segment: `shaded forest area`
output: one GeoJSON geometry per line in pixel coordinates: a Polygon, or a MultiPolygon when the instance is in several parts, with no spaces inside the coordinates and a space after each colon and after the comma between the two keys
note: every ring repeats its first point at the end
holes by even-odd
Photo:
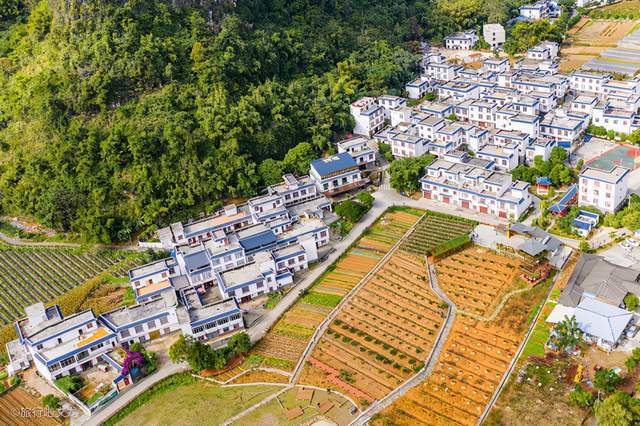
{"type": "Polygon", "coordinates": [[[401,94],[404,83],[417,75],[419,57],[416,53],[419,40],[440,39],[450,31],[473,28],[487,21],[506,21],[519,5],[508,1],[456,0],[452,1],[352,0],[238,0],[236,7],[225,1],[162,2],[149,0],[114,1],[0,0],[0,206],[2,213],[27,216],[56,229],[75,232],[92,242],[128,241],[132,234],[219,207],[224,200],[254,195],[284,172],[306,173],[309,159],[331,150],[331,144],[353,128],[348,103],[365,94],[401,94]]]}

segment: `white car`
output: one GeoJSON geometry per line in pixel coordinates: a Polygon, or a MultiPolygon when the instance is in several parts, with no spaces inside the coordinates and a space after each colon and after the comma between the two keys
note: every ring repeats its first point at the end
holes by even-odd
{"type": "Polygon", "coordinates": [[[628,242],[631,246],[638,248],[636,247],[640,247],[640,241],[634,238],[629,238],[624,241],[628,242]]]}

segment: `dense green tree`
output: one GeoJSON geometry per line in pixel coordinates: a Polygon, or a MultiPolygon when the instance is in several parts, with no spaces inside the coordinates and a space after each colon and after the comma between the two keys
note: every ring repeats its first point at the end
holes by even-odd
{"type": "Polygon", "coordinates": [[[630,426],[640,424],[640,401],[621,391],[617,391],[602,401],[595,402],[594,410],[598,425],[605,426],[630,426]]]}
{"type": "Polygon", "coordinates": [[[419,157],[413,157],[398,159],[392,162],[389,169],[391,186],[398,191],[409,192],[420,190],[421,186],[419,180],[425,173],[425,167],[435,160],[435,156],[429,154],[419,157]]]}
{"type": "Polygon", "coordinates": [[[595,396],[590,392],[584,389],[578,384],[574,390],[569,394],[569,398],[572,403],[580,407],[585,408],[589,408],[594,404],[595,400],[595,396]]]}
{"type": "Polygon", "coordinates": [[[606,368],[602,368],[594,373],[594,378],[593,382],[595,388],[600,391],[607,393],[611,393],[615,391],[620,384],[622,383],[623,379],[622,377],[611,369],[606,368]]]}

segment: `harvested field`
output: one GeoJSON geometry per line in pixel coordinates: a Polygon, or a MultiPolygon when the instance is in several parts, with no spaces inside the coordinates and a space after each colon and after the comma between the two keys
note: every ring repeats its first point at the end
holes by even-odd
{"type": "Polygon", "coordinates": [[[247,373],[232,381],[231,384],[256,383],[288,383],[289,378],[284,375],[269,371],[256,370],[247,373]]]}
{"type": "Polygon", "coordinates": [[[441,288],[462,311],[482,316],[488,314],[499,300],[501,295],[511,285],[518,273],[520,261],[516,258],[499,255],[485,248],[475,246],[464,250],[437,263],[436,268],[438,275],[438,281],[441,288]]]}
{"type": "Polygon", "coordinates": [[[371,424],[378,425],[393,424],[474,425],[496,390],[522,340],[530,314],[545,294],[545,286],[539,286],[511,298],[492,321],[482,321],[467,315],[464,311],[484,314],[490,310],[492,302],[489,296],[496,300],[511,289],[518,270],[517,261],[512,258],[498,255],[486,249],[472,247],[439,262],[436,266],[440,286],[459,308],[458,315],[433,372],[425,381],[413,388],[391,406],[383,411],[371,424]]]}
{"type": "Polygon", "coordinates": [[[357,401],[372,401],[383,397],[406,380],[423,366],[423,361],[431,349],[446,314],[446,309],[437,295],[430,290],[423,257],[399,250],[388,261],[358,292],[342,310],[333,322],[312,353],[310,363],[323,371],[326,377],[323,381],[328,381],[348,393],[357,401]]]}
{"type": "Polygon", "coordinates": [[[307,345],[316,328],[348,292],[359,283],[368,272],[372,270],[397,241],[417,222],[424,212],[411,209],[387,211],[372,227],[366,231],[353,247],[340,258],[312,285],[307,294],[297,301],[283,316],[251,352],[265,358],[264,366],[268,365],[288,371],[292,371],[307,345]],[[282,365],[276,365],[279,359],[282,365]]]}
{"type": "MultiPolygon", "coordinates": [[[[625,37],[630,31],[634,29],[639,21],[607,20],[600,20],[585,18],[583,17],[568,33],[570,37],[567,43],[562,46],[560,56],[560,62],[559,67],[561,72],[566,72],[578,69],[588,62],[596,58],[607,49],[617,47],[619,41],[625,37]]],[[[613,64],[618,63],[614,61],[613,64]]]]}
{"type": "Polygon", "coordinates": [[[0,396],[0,424],[16,426],[42,426],[59,425],[62,423],[53,417],[41,416],[35,416],[31,417],[15,415],[14,410],[26,409],[41,408],[42,406],[39,400],[33,397],[21,387],[17,388],[5,393],[0,396]]]}

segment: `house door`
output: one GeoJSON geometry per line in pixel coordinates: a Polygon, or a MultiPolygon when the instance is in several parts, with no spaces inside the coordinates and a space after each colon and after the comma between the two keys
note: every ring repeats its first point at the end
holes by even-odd
{"type": "Polygon", "coordinates": [[[429,192],[424,192],[423,195],[424,193],[424,198],[429,199],[433,198],[431,197],[431,193],[429,192]]]}
{"type": "Polygon", "coordinates": [[[154,330],[149,333],[149,340],[152,340],[160,337],[160,330],[154,330]]]}
{"type": "Polygon", "coordinates": [[[461,201],[461,206],[464,208],[468,209],[470,206],[470,205],[469,201],[463,201],[465,200],[461,201]]]}
{"type": "Polygon", "coordinates": [[[443,197],[442,200],[443,202],[448,204],[449,202],[450,204],[450,198],[448,197],[443,197]]]}
{"type": "Polygon", "coordinates": [[[90,361],[83,363],[80,367],[82,371],[90,369],[92,366],[92,362],[90,361]]]}
{"type": "Polygon", "coordinates": [[[507,218],[507,213],[502,211],[499,212],[499,217],[502,218],[507,218]]]}
{"type": "Polygon", "coordinates": [[[245,296],[241,298],[241,303],[245,303],[251,301],[251,296],[245,296]]]}
{"type": "Polygon", "coordinates": [[[488,213],[488,207],[484,206],[480,206],[479,209],[480,213],[488,213]]]}

